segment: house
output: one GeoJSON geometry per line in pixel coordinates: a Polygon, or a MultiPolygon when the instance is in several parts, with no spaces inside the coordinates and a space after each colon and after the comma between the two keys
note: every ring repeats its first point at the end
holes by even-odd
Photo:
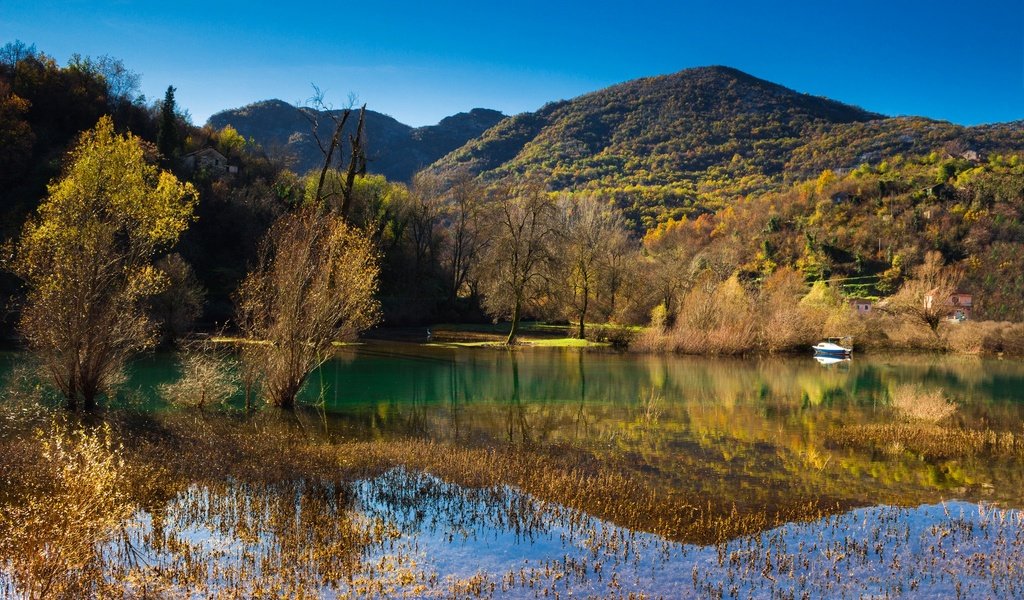
{"type": "Polygon", "coordinates": [[[184,167],[192,171],[205,170],[214,174],[233,173],[237,173],[238,169],[237,166],[229,165],[228,160],[219,152],[215,149],[208,147],[186,154],[182,159],[182,163],[184,167]]]}
{"type": "MultiPolygon", "coordinates": [[[[973,305],[973,295],[962,291],[956,291],[950,295],[946,302],[947,318],[958,322],[970,319],[972,315],[973,305]]],[[[934,301],[935,289],[924,297],[926,308],[931,309],[934,301]]]]}
{"type": "Polygon", "coordinates": [[[949,304],[951,308],[950,318],[959,321],[968,320],[971,316],[973,305],[973,298],[972,294],[961,292],[956,292],[950,296],[949,304]]]}
{"type": "Polygon", "coordinates": [[[859,316],[864,316],[870,313],[872,308],[872,301],[865,299],[851,299],[850,305],[854,312],[859,316]]]}

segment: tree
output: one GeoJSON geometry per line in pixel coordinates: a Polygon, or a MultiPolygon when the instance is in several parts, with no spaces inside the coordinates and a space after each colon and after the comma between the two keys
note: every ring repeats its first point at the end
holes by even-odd
{"type": "Polygon", "coordinates": [[[454,306],[457,299],[469,282],[470,274],[480,252],[485,246],[485,236],[481,235],[481,205],[483,204],[484,192],[478,181],[466,170],[459,170],[451,181],[446,214],[446,253],[443,259],[443,267],[446,272],[448,284],[447,289],[450,304],[454,306]]]}
{"type": "MultiPolygon", "coordinates": [[[[324,102],[324,93],[314,85],[315,94],[309,102],[310,108],[300,112],[310,122],[312,135],[324,158],[317,182],[314,197],[318,204],[325,203],[332,196],[324,189],[328,172],[335,168],[335,153],[341,144],[345,127],[352,113],[352,107],[355,103],[355,98],[350,96],[349,107],[335,112],[324,102]],[[330,139],[326,139],[320,132],[320,120],[325,116],[332,122],[334,126],[330,139]]],[[[349,159],[342,184],[337,192],[336,204],[339,206],[341,215],[347,218],[352,200],[356,175],[366,175],[365,130],[365,104],[360,108],[355,134],[349,134],[349,159]]]]}
{"type": "Polygon", "coordinates": [[[436,263],[440,243],[439,228],[443,213],[443,196],[441,192],[442,183],[439,177],[425,170],[414,175],[410,192],[408,231],[413,253],[414,268],[413,272],[421,277],[427,272],[427,265],[436,263]]]}
{"type": "Polygon", "coordinates": [[[0,47],[0,64],[12,69],[21,61],[27,58],[34,57],[38,54],[35,44],[28,45],[20,40],[16,40],[13,42],[9,42],[0,47]]]}
{"type": "Polygon", "coordinates": [[[106,55],[102,55],[96,58],[82,56],[76,53],[69,58],[69,67],[93,74],[105,82],[107,90],[107,99],[113,109],[120,102],[133,102],[141,98],[140,87],[142,78],[136,73],[127,68],[122,60],[106,55]]]}
{"type": "Polygon", "coordinates": [[[149,303],[151,315],[160,326],[160,344],[168,344],[188,333],[194,322],[201,315],[206,295],[206,291],[198,280],[191,265],[176,252],[159,259],[154,266],[166,276],[167,284],[163,290],[151,298],[149,303]]]}
{"type": "Polygon", "coordinates": [[[927,325],[937,339],[939,326],[950,312],[950,299],[955,293],[963,277],[963,270],[957,266],[945,266],[941,253],[933,251],[926,254],[924,263],[916,269],[914,277],[906,281],[897,293],[887,301],[879,305],[883,310],[902,315],[912,320],[927,325]]]}
{"type": "Polygon", "coordinates": [[[513,344],[517,338],[519,323],[524,305],[539,296],[551,261],[549,243],[554,233],[554,221],[555,205],[540,181],[528,179],[514,182],[506,182],[494,188],[489,201],[490,222],[487,231],[491,240],[481,260],[479,278],[483,291],[485,308],[493,317],[506,317],[511,319],[511,328],[505,344],[513,344]]]}
{"type": "Polygon", "coordinates": [[[52,380],[67,399],[68,408],[93,408],[97,395],[108,388],[126,361],[135,353],[155,343],[154,327],[145,312],[145,300],[164,289],[168,278],[153,266],[153,258],[160,250],[173,244],[190,223],[197,200],[196,189],[147,163],[142,141],[132,135],[116,135],[110,117],[103,117],[94,128],[83,133],[70,156],[63,178],[49,185],[48,195],[21,234],[12,270],[26,282],[28,292],[20,326],[30,348],[39,355],[52,380]]]}
{"type": "Polygon", "coordinates": [[[26,166],[31,165],[32,151],[35,140],[35,136],[30,125],[25,117],[29,109],[29,103],[25,100],[12,92],[8,83],[0,79],[0,183],[5,184],[13,180],[20,174],[24,172],[26,166]]]}
{"type": "Polygon", "coordinates": [[[168,86],[161,107],[159,130],[157,141],[157,148],[167,161],[173,159],[178,146],[178,136],[177,125],[176,104],[174,95],[176,90],[173,86],[168,86]]]}
{"type": "Polygon", "coordinates": [[[564,284],[564,302],[568,310],[579,322],[577,334],[581,340],[585,335],[585,320],[595,295],[605,275],[603,268],[608,263],[607,256],[611,250],[611,244],[624,227],[620,216],[594,196],[586,196],[576,199],[563,194],[557,203],[558,223],[558,246],[557,259],[561,280],[564,284]]]}
{"type": "Polygon", "coordinates": [[[272,226],[263,243],[257,265],[243,282],[238,293],[239,323],[248,340],[242,359],[262,372],[263,394],[270,405],[291,408],[308,375],[330,358],[333,344],[353,337],[378,321],[379,307],[374,297],[379,275],[376,257],[369,239],[337,215],[324,212],[320,207],[308,206],[284,215],[272,226]]]}

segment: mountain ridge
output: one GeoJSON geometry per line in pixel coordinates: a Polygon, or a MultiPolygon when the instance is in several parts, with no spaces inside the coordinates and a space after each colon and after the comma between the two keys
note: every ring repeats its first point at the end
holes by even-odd
{"type": "Polygon", "coordinates": [[[535,173],[545,178],[553,189],[602,194],[613,197],[635,223],[648,227],[665,220],[721,208],[738,197],[774,190],[787,183],[817,175],[827,169],[844,170],[899,154],[926,154],[953,143],[981,152],[1024,147],[1023,122],[969,127],[913,116],[890,117],[831,99],[798,92],[731,67],[719,66],[689,68],[670,74],[635,79],[543,106],[535,112],[512,115],[430,166],[443,176],[463,169],[489,182],[513,175],[535,173]]]}
{"type": "MultiPolygon", "coordinates": [[[[802,93],[722,64],[629,80],[564,100],[551,101],[535,111],[506,116],[485,108],[445,117],[436,125],[414,128],[380,113],[367,111],[369,170],[399,181],[409,181],[415,172],[425,167],[446,177],[463,170],[490,182],[514,175],[535,174],[545,178],[552,190],[603,194],[613,199],[636,225],[646,229],[668,219],[718,210],[740,197],[775,190],[780,186],[830,170],[843,171],[900,154],[927,154],[951,145],[981,153],[1024,148],[1024,120],[968,127],[918,116],[888,116],[821,96],[802,93]]],[[[230,124],[274,153],[295,153],[298,172],[319,166],[322,159],[300,109],[274,99],[215,114],[208,123],[218,128],[230,124]]]]}
{"type": "MultiPolygon", "coordinates": [[[[448,116],[434,125],[414,127],[407,125],[388,115],[370,110],[366,111],[365,131],[368,142],[368,170],[398,181],[408,181],[417,170],[427,166],[445,154],[455,149],[501,120],[505,116],[498,111],[482,108],[474,109],[448,116]]],[[[333,122],[328,117],[329,113],[337,114],[342,111],[320,111],[304,107],[298,107],[279,99],[269,99],[251,103],[242,107],[220,111],[209,117],[207,124],[217,129],[230,125],[246,138],[252,138],[270,153],[290,160],[293,170],[302,173],[321,166],[324,158],[313,136],[309,117],[319,118],[322,127],[327,127],[327,138],[333,133],[333,122]]],[[[353,133],[357,119],[351,118],[345,129],[346,136],[353,133]]]]}

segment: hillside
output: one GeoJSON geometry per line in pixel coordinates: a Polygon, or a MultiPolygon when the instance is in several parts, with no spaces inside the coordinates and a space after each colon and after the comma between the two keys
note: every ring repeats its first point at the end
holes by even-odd
{"type": "Polygon", "coordinates": [[[953,142],[964,149],[984,152],[1024,148],[1024,127],[1020,123],[970,128],[922,118],[889,118],[828,99],[803,94],[726,67],[688,69],[671,75],[637,79],[572,99],[548,104],[537,111],[509,117],[432,165],[442,173],[465,168],[489,181],[514,173],[542,173],[556,190],[597,190],[612,195],[635,222],[647,228],[668,218],[717,209],[741,195],[776,189],[782,184],[817,175],[824,169],[843,170],[897,154],[925,154],[953,142]]]}
{"type": "MultiPolygon", "coordinates": [[[[477,108],[467,113],[461,113],[445,118],[436,125],[414,128],[399,122],[389,116],[367,109],[365,126],[368,143],[368,170],[398,181],[409,181],[415,172],[476,137],[505,117],[498,111],[477,108]]],[[[272,154],[289,157],[294,171],[302,173],[322,165],[323,157],[311,133],[310,120],[302,113],[308,108],[298,108],[280,100],[267,100],[236,109],[222,111],[210,117],[208,124],[218,129],[230,124],[246,138],[252,138],[272,154]]],[[[356,122],[353,117],[345,132],[354,133],[356,122]]],[[[325,115],[319,115],[322,123],[332,124],[325,115]]],[[[325,134],[330,137],[331,129],[325,134]]]]}

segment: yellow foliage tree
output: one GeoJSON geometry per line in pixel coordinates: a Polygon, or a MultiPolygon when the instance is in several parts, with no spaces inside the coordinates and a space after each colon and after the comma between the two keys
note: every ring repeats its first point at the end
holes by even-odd
{"type": "Polygon", "coordinates": [[[198,196],[191,184],[179,182],[174,176],[148,163],[141,139],[115,133],[112,121],[104,116],[93,129],[82,134],[61,179],[51,183],[37,214],[25,224],[11,269],[26,282],[28,290],[20,327],[31,349],[39,355],[49,376],[67,399],[69,408],[94,406],[97,395],[106,390],[129,357],[154,343],[154,329],[145,312],[141,301],[163,290],[167,278],[151,264],[157,253],[175,243],[191,221],[198,196]]]}

